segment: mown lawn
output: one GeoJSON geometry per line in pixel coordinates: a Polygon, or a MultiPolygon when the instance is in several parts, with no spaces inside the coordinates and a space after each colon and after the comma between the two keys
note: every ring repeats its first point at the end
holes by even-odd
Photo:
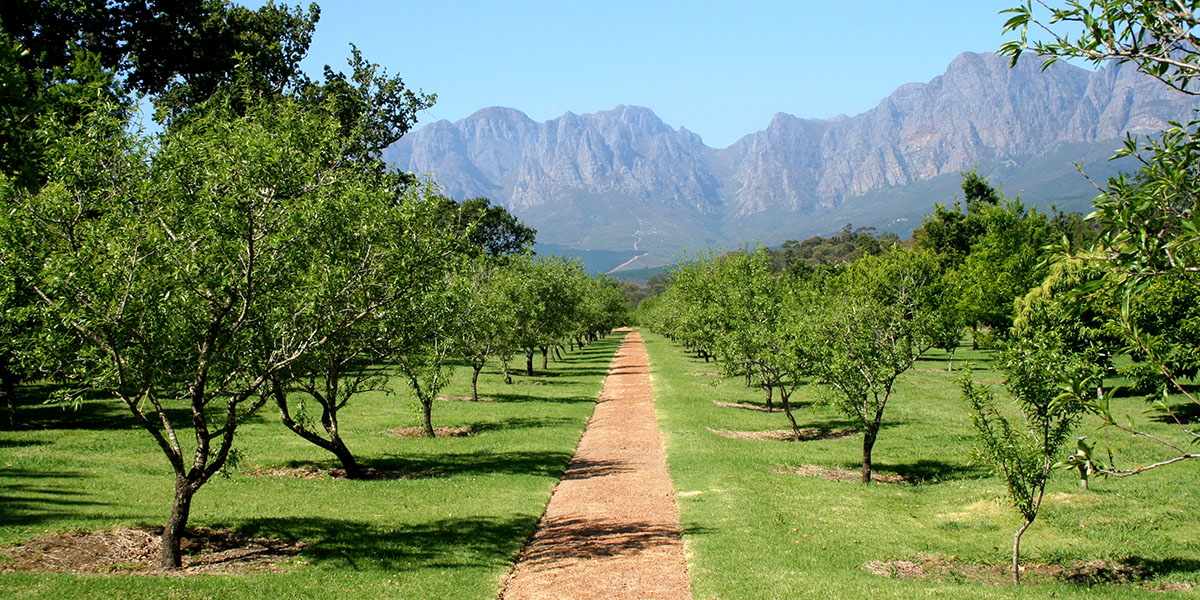
{"type": "MultiPolygon", "coordinates": [[[[1017,588],[1005,582],[1013,532],[1021,522],[1006,500],[1004,485],[971,457],[974,440],[968,411],[954,382],[965,359],[972,360],[976,382],[1000,383],[986,354],[959,350],[954,373],[946,373],[944,355],[933,354],[903,377],[888,407],[874,456],[877,474],[903,476],[908,483],[864,485],[795,474],[805,465],[859,470],[861,435],[801,442],[728,439],[707,430],[755,431],[787,428],[784,414],[715,406],[714,401],[762,404],[763,392],[746,388],[741,380],[707,376],[717,369],[660,336],[645,332],[657,407],[681,512],[696,599],[825,597],[830,598],[1151,598],[1200,595],[1200,529],[1193,503],[1200,492],[1195,464],[1183,464],[1121,480],[1096,478],[1084,492],[1074,472],[1056,472],[1041,513],[1023,540],[1023,563],[1076,569],[1079,562],[1106,561],[1136,564],[1150,579],[1140,584],[1074,583],[1027,572],[1029,583],[1017,588]],[[889,577],[871,573],[871,562],[902,560],[923,564],[927,570],[947,569],[939,580],[889,577]]],[[[835,431],[852,425],[831,408],[814,404],[816,393],[805,386],[793,397],[803,405],[796,413],[802,427],[835,431]]],[[[1086,421],[1078,433],[1109,441],[1128,465],[1155,456],[1148,445],[1096,430],[1095,421],[1086,421]]],[[[1135,397],[1113,402],[1142,422],[1143,400],[1135,397]]]]}
{"type": "MultiPolygon", "coordinates": [[[[270,405],[239,431],[240,462],[228,479],[215,478],[198,492],[189,525],[231,529],[243,534],[309,542],[298,557],[282,565],[282,571],[237,575],[166,576],[120,575],[90,576],[0,573],[0,598],[111,598],[494,598],[518,550],[530,535],[578,441],[621,335],[614,335],[568,356],[535,377],[516,376],[517,385],[505,385],[493,364],[481,376],[480,393],[494,402],[437,402],[434,411],[435,427],[470,427],[472,435],[429,440],[391,437],[382,431],[419,424],[419,411],[400,379],[393,380],[396,395],[375,394],[352,401],[341,419],[345,441],[367,467],[416,473],[419,477],[395,480],[355,481],[246,475],[259,470],[306,466],[337,467],[334,458],[280,426],[277,411],[270,405]]],[[[117,404],[96,402],[74,411],[32,405],[29,398],[20,410],[28,429],[0,432],[0,546],[9,546],[45,533],[162,524],[170,508],[172,475],[164,457],[146,433],[117,404]]],[[[469,396],[470,370],[461,366],[445,396],[469,396]]]]}

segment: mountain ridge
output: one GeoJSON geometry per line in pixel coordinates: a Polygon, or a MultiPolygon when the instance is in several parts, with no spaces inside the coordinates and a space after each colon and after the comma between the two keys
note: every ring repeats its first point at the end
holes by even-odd
{"type": "Polygon", "coordinates": [[[856,224],[910,230],[933,203],[953,200],[953,187],[938,181],[977,167],[988,177],[1006,176],[1026,191],[1026,200],[1037,204],[1058,200],[1064,208],[1083,208],[1096,191],[1080,176],[1073,192],[1060,171],[1068,148],[1087,159],[1084,163],[1102,176],[1113,170],[1097,150],[1103,147],[1109,156],[1125,133],[1144,134],[1163,130],[1168,120],[1186,120],[1200,101],[1165,88],[1128,66],[1110,66],[1095,72],[1057,62],[1043,71],[1037,62],[1024,60],[1010,69],[1008,59],[997,55],[960,53],[941,76],[900,86],[871,109],[849,117],[809,119],[778,112],[764,129],[746,135],[723,149],[706,146],[698,134],[661,121],[650,108],[619,104],[611,110],[585,114],[570,113],[539,123],[515,108],[487,107],[453,123],[442,120],[415,130],[385,151],[385,158],[402,170],[431,175],[452,198],[488,196],[539,230],[540,241],[566,248],[626,252],[639,260],[625,265],[628,269],[669,262],[680,247],[702,249],[705,245],[737,245],[751,239],[778,244],[783,230],[798,238],[839,228],[852,217],[856,224]],[[927,188],[929,195],[949,187],[952,195],[921,200],[909,192],[927,188]],[[1038,189],[1053,184],[1054,194],[1041,193],[1038,189]]]}

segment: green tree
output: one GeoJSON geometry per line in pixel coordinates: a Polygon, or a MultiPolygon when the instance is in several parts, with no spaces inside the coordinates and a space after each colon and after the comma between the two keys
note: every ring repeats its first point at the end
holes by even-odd
{"type": "MultiPolygon", "coordinates": [[[[287,99],[255,105],[239,116],[217,105],[186,124],[164,131],[156,148],[150,148],[101,107],[80,125],[65,125],[57,131],[45,187],[32,193],[5,182],[4,196],[13,208],[4,222],[3,260],[16,267],[52,317],[71,331],[79,352],[64,359],[74,390],[100,389],[120,399],[163,451],[173,469],[176,483],[173,507],[163,535],[162,565],[180,566],[179,542],[194,494],[230,461],[237,426],[266,402],[269,382],[329,340],[327,324],[311,316],[324,309],[321,286],[313,286],[329,263],[314,253],[340,219],[361,219],[347,229],[369,227],[368,220],[408,225],[419,201],[396,203],[396,191],[382,184],[372,165],[344,161],[339,123],[326,112],[287,99]],[[190,428],[195,441],[186,444],[178,433],[190,428]]],[[[369,313],[343,315],[343,327],[351,327],[369,313]]],[[[344,293],[356,293],[359,281],[347,275],[344,293]]]]}
{"type": "MultiPolygon", "coordinates": [[[[1024,520],[1014,533],[1011,568],[1013,583],[1019,583],[1020,544],[1022,536],[1035,520],[1042,502],[1046,485],[1064,445],[1083,413],[1082,406],[1062,388],[1061,380],[1089,367],[1077,357],[1068,354],[1053,329],[1038,327],[1047,320],[1031,315],[1026,327],[1013,337],[1002,356],[1005,385],[1014,397],[1023,420],[1015,426],[996,409],[993,394],[986,388],[975,386],[968,370],[960,381],[964,399],[971,405],[973,422],[979,437],[978,454],[992,466],[998,476],[1004,479],[1011,501],[1024,520]]],[[[1041,304],[1037,312],[1051,307],[1041,304]]]]}
{"type": "Polygon", "coordinates": [[[472,367],[472,400],[478,401],[478,377],[491,356],[511,356],[517,349],[514,334],[519,327],[518,316],[510,299],[515,293],[513,288],[522,284],[512,269],[508,269],[505,264],[489,256],[479,256],[465,262],[455,274],[448,285],[448,293],[454,305],[451,342],[455,354],[463,358],[472,367]]]}
{"type": "Polygon", "coordinates": [[[543,369],[548,368],[548,356],[550,348],[574,330],[585,290],[578,285],[584,272],[580,262],[555,256],[543,256],[510,264],[524,283],[511,299],[517,314],[516,346],[524,350],[526,361],[526,375],[533,376],[534,354],[540,349],[543,359],[543,369]]]}
{"type": "Polygon", "coordinates": [[[932,346],[938,306],[935,285],[939,280],[937,259],[930,253],[897,249],[879,256],[865,257],[848,266],[844,272],[832,278],[820,297],[808,307],[805,333],[813,358],[805,364],[808,374],[827,386],[827,400],[857,422],[864,435],[862,451],[862,482],[871,483],[872,451],[880,430],[885,410],[898,377],[909,369],[921,354],[932,346]]]}
{"type": "Polygon", "coordinates": [[[441,199],[429,185],[422,187],[407,186],[397,199],[399,206],[353,204],[353,199],[335,209],[359,211],[352,220],[337,214],[321,214],[320,226],[323,233],[307,251],[314,275],[309,279],[310,293],[322,310],[303,312],[293,327],[316,332],[324,342],[271,377],[271,392],[284,425],[304,439],[336,455],[349,478],[361,478],[366,474],[341,438],[339,414],[355,395],[370,390],[388,390],[388,359],[414,343],[413,338],[426,328],[426,299],[454,267],[465,240],[459,230],[441,227],[440,212],[441,199]],[[314,405],[319,413],[320,430],[315,426],[307,408],[314,405]]]}
{"type": "Polygon", "coordinates": [[[438,394],[448,383],[454,369],[445,363],[451,351],[450,340],[436,332],[427,337],[420,345],[396,355],[393,360],[408,383],[418,402],[421,411],[423,436],[431,438],[436,437],[436,432],[432,422],[432,409],[438,394]]]}
{"type": "Polygon", "coordinates": [[[478,197],[459,202],[448,199],[444,207],[446,213],[444,218],[465,229],[470,228],[470,242],[490,256],[497,257],[523,253],[530,250],[535,242],[536,230],[525,225],[501,206],[491,204],[488,198],[478,197]]]}
{"type": "Polygon", "coordinates": [[[1002,336],[1007,330],[1014,316],[1013,302],[1041,281],[1046,273],[1044,263],[1045,247],[1052,242],[1051,232],[1043,215],[1034,210],[1027,213],[1018,201],[982,207],[977,218],[983,223],[984,232],[971,246],[970,251],[959,268],[957,277],[961,292],[960,309],[966,323],[974,329],[985,327],[1002,336]]]}

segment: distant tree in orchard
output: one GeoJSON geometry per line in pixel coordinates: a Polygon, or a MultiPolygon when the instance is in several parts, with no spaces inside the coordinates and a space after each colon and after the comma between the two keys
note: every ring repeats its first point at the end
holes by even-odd
{"type": "Polygon", "coordinates": [[[479,256],[464,262],[449,281],[447,292],[455,308],[449,317],[453,320],[451,342],[454,353],[465,360],[472,369],[472,399],[478,402],[478,378],[489,358],[496,356],[510,356],[517,350],[515,333],[519,327],[518,317],[510,298],[518,292],[514,288],[524,284],[515,270],[506,268],[506,264],[487,256],[479,256]]]}
{"type": "MultiPolygon", "coordinates": [[[[956,203],[951,210],[939,204],[914,233],[916,246],[933,252],[939,256],[944,270],[949,271],[947,283],[958,304],[951,314],[973,330],[972,343],[976,348],[979,328],[985,328],[1002,337],[1013,319],[1013,301],[1022,296],[1045,276],[1045,248],[1054,241],[1054,232],[1044,214],[1026,208],[1020,201],[1007,199],[975,170],[963,174],[962,188],[967,206],[956,203]]],[[[957,339],[948,331],[937,346],[950,350],[957,345],[957,339]]]]}
{"type": "Polygon", "coordinates": [[[928,252],[897,249],[881,255],[861,258],[832,279],[799,313],[812,357],[805,365],[808,374],[826,386],[828,401],[852,418],[863,432],[862,461],[862,482],[871,483],[872,454],[896,380],[912,366],[919,356],[933,345],[941,296],[935,289],[940,280],[937,259],[928,252]]]}

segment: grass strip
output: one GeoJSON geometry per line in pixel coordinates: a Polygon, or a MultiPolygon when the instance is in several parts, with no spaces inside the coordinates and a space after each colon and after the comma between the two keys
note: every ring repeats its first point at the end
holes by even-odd
{"type": "MultiPolygon", "coordinates": [[[[972,459],[973,435],[967,406],[960,398],[955,373],[947,373],[944,355],[932,354],[902,378],[887,411],[875,452],[875,468],[883,481],[866,487],[857,482],[862,435],[839,435],[853,424],[820,401],[814,386],[802,385],[795,397],[800,425],[812,433],[799,441],[726,434],[787,429],[785,416],[730,405],[763,405],[763,391],[744,387],[743,379],[707,376],[718,369],[656,334],[643,333],[649,351],[656,404],[680,509],[696,598],[943,598],[1161,598],[1164,591],[1193,597],[1200,588],[1200,550],[1192,501],[1199,492],[1193,467],[1149,472],[1128,480],[1093,479],[1090,490],[1081,490],[1073,471],[1056,472],[1041,513],[1023,543],[1027,585],[1016,587],[1004,582],[1013,532],[1021,521],[1008,504],[1003,484],[972,459]]],[[[1152,457],[1152,448],[1096,429],[1096,421],[1088,420],[1078,431],[1104,441],[1131,462],[1152,457]]],[[[960,348],[955,368],[970,359],[976,382],[1000,383],[987,354],[960,348]]],[[[1146,406],[1141,398],[1120,398],[1113,403],[1142,421],[1146,406]]],[[[1001,387],[999,405],[1012,408],[1001,387]]],[[[1153,431],[1169,431],[1170,425],[1155,425],[1153,431]]]]}

